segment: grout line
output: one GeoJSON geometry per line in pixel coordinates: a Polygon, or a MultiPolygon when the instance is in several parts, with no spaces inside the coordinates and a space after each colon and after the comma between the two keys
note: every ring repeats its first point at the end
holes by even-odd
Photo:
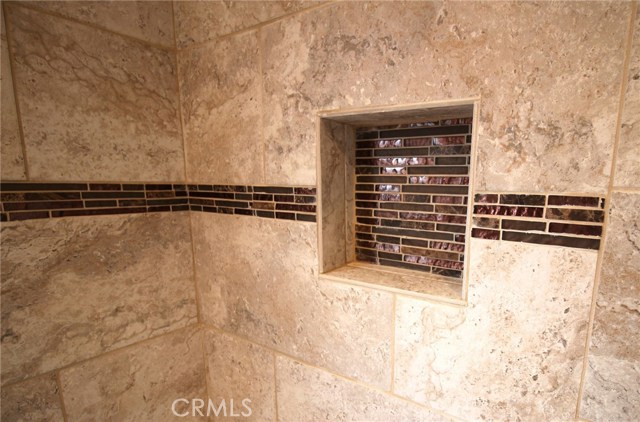
{"type": "Polygon", "coordinates": [[[294,356],[265,344],[263,344],[234,332],[229,331],[211,324],[204,324],[209,328],[219,333],[233,337],[247,343],[257,346],[273,353],[276,357],[280,356],[308,367],[314,369],[327,373],[337,378],[382,394],[386,396],[392,397],[413,405],[430,411],[450,419],[457,421],[463,421],[454,416],[448,414],[440,410],[432,408],[427,405],[413,401],[410,399],[374,386],[354,378],[349,377],[334,371],[334,370],[316,365],[299,357],[294,356]]]}
{"type": "Polygon", "coordinates": [[[203,361],[205,375],[205,387],[206,397],[209,398],[211,397],[210,392],[211,390],[209,373],[210,375],[207,350],[205,340],[207,332],[207,327],[203,324],[199,324],[201,332],[201,345],[203,361]]]}
{"type": "Polygon", "coordinates": [[[636,193],[640,193],[640,187],[630,187],[614,186],[612,189],[613,192],[636,193]]]}
{"type": "Polygon", "coordinates": [[[277,357],[276,353],[272,353],[273,359],[274,381],[274,400],[275,422],[279,422],[278,397],[278,393],[277,388],[278,390],[277,375],[277,357]]]}
{"type": "Polygon", "coordinates": [[[55,379],[58,390],[58,395],[60,402],[63,419],[66,422],[69,420],[63,393],[61,378],[61,374],[60,370],[56,370],[55,373],[55,379]]]}
{"type": "Polygon", "coordinates": [[[527,195],[525,196],[533,195],[537,195],[541,196],[545,195],[554,196],[563,196],[596,197],[604,197],[606,194],[606,192],[586,192],[568,191],[564,192],[552,191],[549,192],[545,191],[525,191],[521,190],[513,191],[502,190],[498,191],[494,190],[480,190],[476,191],[476,195],[527,195]]]}
{"type": "Polygon", "coordinates": [[[395,386],[395,362],[396,364],[395,355],[395,342],[396,338],[395,333],[396,320],[397,308],[397,295],[392,293],[392,303],[391,326],[391,348],[390,353],[391,369],[390,373],[391,377],[390,382],[390,393],[394,394],[395,386]]]}
{"type": "Polygon", "coordinates": [[[191,243],[192,261],[192,266],[193,270],[192,272],[193,282],[195,290],[194,292],[196,304],[196,314],[198,322],[203,323],[201,301],[198,281],[197,274],[196,255],[196,251],[193,232],[194,231],[193,227],[194,223],[193,218],[193,212],[189,211],[189,231],[191,243]]]}
{"type": "MultiPolygon", "coordinates": [[[[276,183],[270,184],[248,184],[210,183],[199,183],[168,181],[144,180],[123,180],[113,179],[109,180],[101,179],[88,179],[80,181],[68,180],[32,179],[31,179],[27,181],[23,180],[1,180],[0,183],[25,184],[111,184],[132,184],[155,185],[176,185],[215,186],[250,187],[264,188],[262,187],[301,188],[315,188],[317,185],[312,185],[298,184],[294,185],[290,184],[280,184],[276,183]]],[[[262,192],[252,192],[255,193],[264,193],[262,192]]],[[[236,192],[239,193],[247,193],[245,192],[236,192]]]]}
{"type": "Polygon", "coordinates": [[[195,322],[172,330],[161,334],[142,339],[136,342],[114,349],[105,351],[93,356],[70,363],[54,369],[10,382],[2,385],[2,388],[13,386],[50,374],[63,371],[75,367],[109,356],[143,345],[153,342],[162,338],[166,337],[201,326],[201,324],[195,322]]]}
{"type": "Polygon", "coordinates": [[[266,183],[267,177],[267,143],[265,135],[265,126],[264,122],[265,118],[264,96],[264,60],[262,48],[262,30],[258,29],[256,33],[257,45],[259,81],[259,103],[260,115],[259,119],[261,142],[262,168],[262,174],[260,180],[266,183]]]}
{"type": "Polygon", "coordinates": [[[175,75],[178,104],[178,116],[180,124],[183,152],[184,180],[186,185],[189,179],[188,176],[189,173],[187,167],[188,167],[186,139],[184,117],[182,94],[180,80],[181,82],[180,73],[180,59],[177,50],[177,32],[175,12],[175,2],[171,1],[172,13],[172,20],[175,50],[174,49],[174,54],[176,70],[175,75]]]}
{"type": "Polygon", "coordinates": [[[611,169],[609,181],[605,198],[605,206],[604,215],[605,219],[603,227],[602,238],[598,252],[591,303],[589,314],[586,339],[585,340],[583,362],[574,417],[579,420],[582,401],[589,364],[589,353],[591,345],[591,340],[593,335],[597,301],[602,275],[604,256],[609,225],[610,215],[612,208],[611,202],[615,176],[617,159],[621,135],[621,128],[622,116],[625,104],[626,91],[630,68],[630,60],[632,52],[632,46],[634,34],[634,20],[638,11],[638,2],[632,2],[625,44],[622,73],[621,77],[618,107],[611,164],[611,169]]]}
{"type": "Polygon", "coordinates": [[[156,43],[140,38],[113,30],[93,23],[84,21],[52,11],[41,9],[36,6],[31,5],[29,1],[11,1],[11,7],[18,7],[54,17],[60,19],[72,22],[76,24],[80,25],[122,37],[126,39],[158,49],[166,51],[175,51],[175,48],[156,43]]]}
{"type": "Polygon", "coordinates": [[[288,13],[248,27],[240,29],[230,33],[219,35],[213,38],[202,41],[195,42],[178,49],[184,51],[201,48],[205,48],[209,44],[222,41],[226,39],[245,34],[249,32],[256,31],[274,23],[285,20],[292,17],[324,8],[335,3],[336,4],[340,2],[340,0],[328,0],[327,2],[300,10],[288,13]]]}
{"type": "Polygon", "coordinates": [[[28,158],[23,126],[22,116],[18,92],[15,58],[11,46],[13,44],[12,39],[13,35],[11,29],[13,25],[10,21],[9,16],[9,8],[8,4],[3,2],[0,6],[3,8],[3,14],[8,54],[9,65],[11,72],[11,78],[10,82],[12,85],[19,134],[20,138],[23,157],[24,174],[27,181],[30,181],[30,175],[28,158]]]}

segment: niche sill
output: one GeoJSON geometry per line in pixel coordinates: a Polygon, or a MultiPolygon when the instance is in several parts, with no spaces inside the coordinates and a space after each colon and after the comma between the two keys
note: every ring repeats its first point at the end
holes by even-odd
{"type": "Polygon", "coordinates": [[[454,282],[445,277],[415,271],[396,268],[390,269],[377,265],[360,262],[353,262],[320,275],[319,278],[349,284],[411,296],[423,299],[460,305],[465,305],[463,287],[459,281],[454,282]]]}

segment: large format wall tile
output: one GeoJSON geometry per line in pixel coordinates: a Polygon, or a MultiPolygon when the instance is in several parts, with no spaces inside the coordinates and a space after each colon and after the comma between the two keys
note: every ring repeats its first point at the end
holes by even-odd
{"type": "Polygon", "coordinates": [[[471,243],[469,301],[468,307],[455,307],[430,303],[408,298],[398,298],[396,315],[395,386],[396,393],[468,420],[572,420],[575,411],[582,366],[597,252],[517,243],[473,239],[471,243]]]}
{"type": "Polygon", "coordinates": [[[238,31],[302,9],[320,3],[316,1],[303,0],[285,1],[278,0],[262,1],[230,1],[211,0],[207,1],[180,1],[175,3],[178,48],[185,47],[195,43],[199,43],[215,39],[220,36],[238,31]]]}
{"type": "Polygon", "coordinates": [[[2,288],[1,304],[2,322],[2,382],[7,383],[38,374],[193,323],[196,319],[196,311],[187,213],[135,215],[45,220],[2,224],[1,268],[2,288]]]}
{"type": "MultiPolygon", "coordinates": [[[[97,358],[61,371],[60,377],[65,407],[69,420],[78,421],[156,421],[181,420],[172,414],[172,405],[174,400],[182,398],[189,400],[196,398],[204,399],[206,404],[206,393],[202,347],[202,333],[200,329],[189,328],[97,358]]],[[[175,409],[180,413],[185,413],[189,410],[180,403],[175,409]]]]}
{"type": "MultiPolygon", "coordinates": [[[[251,401],[247,404],[251,411],[251,420],[262,421],[275,421],[275,374],[274,353],[262,347],[236,337],[209,329],[205,331],[204,338],[207,361],[207,372],[209,397],[218,405],[222,399],[229,406],[232,399],[236,414],[242,412],[247,413],[247,409],[243,406],[242,401],[247,399],[251,401]]],[[[227,410],[229,418],[218,417],[214,420],[228,420],[239,419],[231,416],[230,406],[227,410]]]]}
{"type": "Polygon", "coordinates": [[[167,1],[37,1],[28,3],[33,7],[35,7],[81,21],[96,25],[100,27],[158,45],[174,48],[173,20],[172,3],[167,1]]]}
{"type": "Polygon", "coordinates": [[[388,293],[327,282],[317,281],[317,229],[315,224],[302,223],[218,214],[197,213],[192,215],[197,283],[200,295],[202,317],[205,322],[310,362],[382,388],[390,388],[390,354],[392,297],[388,293]]]}
{"type": "Polygon", "coordinates": [[[631,5],[623,3],[574,3],[569,7],[562,3],[536,2],[337,2],[331,6],[295,16],[266,26],[261,32],[261,49],[263,57],[266,159],[266,179],[271,183],[315,184],[315,113],[319,110],[352,106],[387,105],[482,96],[478,144],[480,163],[477,186],[483,190],[604,192],[608,183],[626,31],[631,5]]]}
{"type": "Polygon", "coordinates": [[[346,380],[318,369],[312,368],[279,355],[276,362],[277,370],[278,415],[281,421],[378,421],[382,422],[399,421],[407,422],[432,421],[445,421],[451,419],[442,416],[435,412],[403,400],[346,380]]]}
{"type": "Polygon", "coordinates": [[[619,186],[640,188],[640,13],[636,12],[634,23],[634,30],[627,87],[625,94],[621,124],[620,144],[619,144],[614,185],[619,186]]]}
{"type": "Polygon", "coordinates": [[[15,60],[15,78],[31,177],[36,180],[117,180],[156,181],[181,180],[184,176],[182,142],[180,132],[175,56],[171,52],[147,46],[132,40],[38,12],[11,5],[7,15],[15,60]]]}
{"type": "Polygon", "coordinates": [[[589,363],[581,408],[581,417],[597,421],[635,421],[640,415],[640,333],[638,329],[640,325],[640,193],[615,193],[612,199],[610,220],[607,230],[603,264],[596,306],[594,326],[589,353],[589,363]]]}
{"type": "Polygon", "coordinates": [[[33,378],[23,382],[9,386],[2,386],[1,403],[1,421],[50,421],[61,422],[64,420],[58,387],[56,381],[55,374],[51,373],[37,378],[33,378]]]}
{"type": "Polygon", "coordinates": [[[188,175],[189,180],[201,183],[234,184],[263,184],[263,147],[260,114],[260,87],[257,37],[255,31],[236,37],[179,53],[178,57],[181,77],[181,88],[188,175]]]}
{"type": "Polygon", "coordinates": [[[4,180],[23,180],[26,178],[25,171],[25,166],[19,129],[11,71],[7,41],[6,36],[6,30],[3,12],[0,7],[1,41],[1,54],[0,58],[1,66],[0,74],[1,92],[1,102],[2,106],[0,110],[1,121],[0,124],[0,155],[1,161],[0,166],[1,172],[0,177],[4,180]]]}

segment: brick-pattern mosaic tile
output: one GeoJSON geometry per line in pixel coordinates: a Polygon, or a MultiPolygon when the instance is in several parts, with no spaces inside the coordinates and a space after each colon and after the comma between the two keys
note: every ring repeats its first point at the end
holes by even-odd
{"type": "Polygon", "coordinates": [[[512,241],[590,249],[599,249],[600,245],[604,220],[604,196],[584,196],[553,194],[482,193],[475,194],[472,237],[487,239],[512,241]]]}
{"type": "Polygon", "coordinates": [[[312,222],[316,221],[316,187],[248,186],[214,185],[190,185],[170,183],[34,183],[24,182],[22,183],[1,183],[0,188],[0,221],[14,221],[31,219],[97,215],[157,212],[188,211],[212,212],[312,222]]]}
{"type": "Polygon", "coordinates": [[[356,185],[355,189],[356,213],[356,255],[358,260],[383,265],[421,271],[461,279],[464,263],[464,238],[468,199],[472,122],[471,117],[393,126],[359,129],[356,133],[356,185]]]}

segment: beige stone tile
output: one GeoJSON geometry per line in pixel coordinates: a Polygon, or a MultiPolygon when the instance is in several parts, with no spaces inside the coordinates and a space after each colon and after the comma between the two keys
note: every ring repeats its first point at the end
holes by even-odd
{"type": "Polygon", "coordinates": [[[179,121],[175,55],[171,52],[151,47],[123,37],[34,11],[10,5],[7,16],[15,59],[15,77],[31,178],[39,180],[118,180],[159,181],[181,180],[184,176],[182,142],[179,121]]]}
{"type": "Polygon", "coordinates": [[[260,117],[260,88],[257,37],[255,31],[236,37],[179,53],[178,57],[180,70],[184,128],[189,180],[205,183],[234,184],[263,184],[263,147],[260,117]]]}
{"type": "Polygon", "coordinates": [[[281,421],[377,421],[383,422],[394,421],[442,421],[452,420],[433,411],[362,385],[354,383],[321,370],[307,366],[282,356],[277,356],[277,378],[278,412],[281,421]]]}
{"type": "MultiPolygon", "coordinates": [[[[202,331],[196,328],[188,328],[97,358],[61,371],[60,377],[65,406],[69,421],[156,421],[181,420],[172,414],[172,404],[176,399],[183,398],[189,400],[196,398],[206,399],[206,392],[204,372],[204,359],[202,351],[202,331]]],[[[182,413],[188,410],[177,405],[176,410],[182,413]]]]}
{"type": "Polygon", "coordinates": [[[14,223],[3,223],[1,235],[2,323],[2,380],[4,384],[42,373],[157,335],[188,325],[196,321],[196,311],[188,217],[186,213],[112,216],[31,221],[14,223]]]}
{"type": "Polygon", "coordinates": [[[601,277],[596,304],[596,309],[593,332],[589,352],[589,366],[585,380],[585,387],[581,409],[581,416],[595,421],[624,420],[637,420],[640,413],[640,348],[640,334],[638,330],[640,320],[640,194],[615,193],[612,198],[610,219],[608,224],[601,277]]]}
{"type": "Polygon", "coordinates": [[[404,294],[416,294],[422,298],[432,299],[459,304],[464,301],[461,282],[453,282],[446,278],[429,274],[420,274],[416,276],[416,271],[382,267],[376,264],[354,263],[329,272],[322,274],[321,278],[333,279],[343,283],[356,284],[365,283],[374,285],[378,288],[404,294]]]}
{"type": "Polygon", "coordinates": [[[29,2],[30,6],[58,14],[116,32],[158,45],[171,48],[175,47],[173,28],[173,15],[171,2],[163,1],[122,1],[105,0],[101,1],[41,1],[29,2]]]}
{"type": "Polygon", "coordinates": [[[455,307],[399,297],[396,309],[395,392],[399,394],[467,420],[573,420],[576,408],[597,256],[597,252],[526,244],[472,239],[470,259],[469,303],[467,307],[455,307]]]}
{"type": "Polygon", "coordinates": [[[634,30],[629,72],[624,101],[621,125],[621,131],[614,182],[616,186],[640,188],[640,13],[636,13],[634,24],[634,30]]]}
{"type": "Polygon", "coordinates": [[[37,378],[33,378],[23,382],[9,386],[2,387],[1,400],[1,420],[6,421],[64,421],[58,388],[54,374],[51,373],[37,378]]]}
{"type": "Polygon", "coordinates": [[[348,257],[346,236],[347,230],[347,213],[345,209],[347,197],[355,196],[353,189],[348,189],[345,161],[347,146],[345,125],[333,121],[322,119],[320,153],[322,157],[320,170],[322,175],[320,183],[321,191],[322,247],[322,266],[320,271],[324,273],[345,265],[348,257]]]}
{"type": "Polygon", "coordinates": [[[238,31],[323,2],[317,1],[304,0],[284,1],[277,0],[271,1],[228,1],[211,0],[207,1],[180,1],[175,3],[177,40],[179,49],[194,44],[212,40],[220,36],[238,31]]]}
{"type": "Polygon", "coordinates": [[[631,4],[615,3],[576,3],[569,8],[560,3],[544,2],[337,2],[332,5],[274,23],[261,30],[261,51],[263,55],[264,103],[269,109],[264,116],[266,151],[266,180],[274,183],[315,184],[315,114],[318,110],[371,105],[391,105],[482,96],[479,125],[479,169],[476,187],[485,190],[602,192],[606,190],[611,163],[626,28],[631,4]]]}
{"type": "Polygon", "coordinates": [[[192,217],[197,280],[201,304],[201,314],[204,321],[258,343],[382,388],[390,388],[390,347],[392,323],[392,297],[388,293],[317,280],[316,224],[215,214],[194,213],[192,217]]]}
{"type": "Polygon", "coordinates": [[[1,55],[0,59],[1,65],[0,81],[1,85],[1,102],[2,106],[0,110],[1,121],[0,132],[0,153],[1,161],[0,166],[1,172],[0,177],[4,180],[24,180],[26,177],[24,160],[14,93],[6,34],[6,30],[4,18],[4,13],[0,9],[1,37],[1,55]]]}
{"type": "Polygon", "coordinates": [[[227,406],[227,417],[218,416],[214,420],[233,420],[239,417],[231,417],[230,399],[233,399],[235,414],[249,412],[241,403],[246,399],[251,401],[247,403],[252,415],[242,420],[275,421],[275,377],[274,354],[269,350],[255,344],[212,330],[206,330],[204,336],[205,347],[207,359],[207,371],[209,390],[209,397],[218,405],[223,398],[227,406]]]}

